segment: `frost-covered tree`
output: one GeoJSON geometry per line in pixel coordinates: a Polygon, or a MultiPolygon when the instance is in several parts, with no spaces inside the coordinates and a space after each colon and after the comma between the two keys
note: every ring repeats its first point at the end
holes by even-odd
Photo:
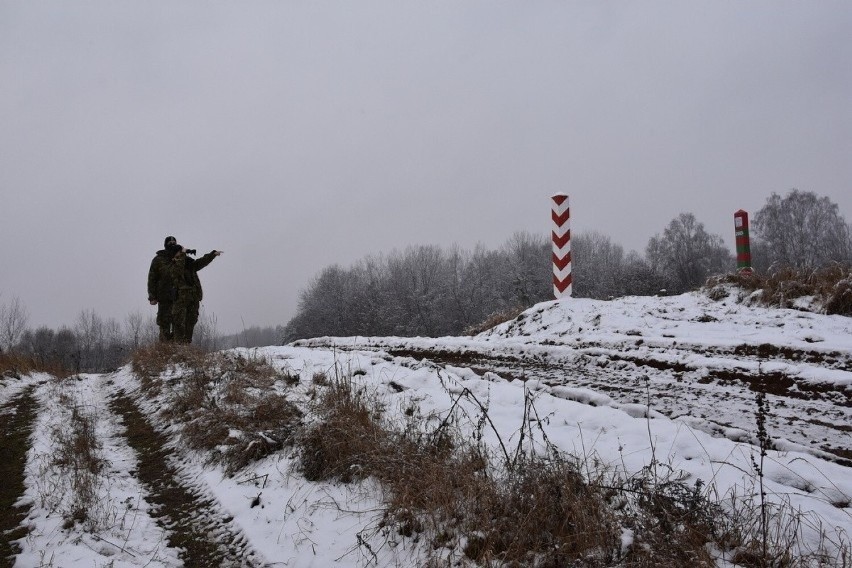
{"type": "Polygon", "coordinates": [[[774,192],[756,214],[753,223],[755,239],[759,241],[757,250],[768,257],[759,261],[763,264],[774,268],[789,267],[804,269],[815,269],[833,261],[848,263],[852,262],[852,241],[850,237],[850,227],[840,212],[838,206],[827,197],[820,197],[812,192],[792,189],[784,198],[774,192]]]}
{"type": "Polygon", "coordinates": [[[665,229],[662,236],[656,235],[650,239],[646,249],[646,257],[651,266],[657,273],[665,275],[670,284],[669,291],[679,293],[694,289],[703,284],[709,276],[730,271],[734,266],[732,255],[725,246],[720,236],[709,234],[692,213],[681,213],[678,217],[674,218],[665,229]]]}
{"type": "Polygon", "coordinates": [[[609,237],[601,233],[595,231],[587,233],[579,233],[573,236],[571,244],[572,262],[573,292],[574,296],[600,299],[604,299],[623,295],[627,292],[624,279],[625,259],[625,253],[622,246],[612,242],[609,237]]]}
{"type": "Polygon", "coordinates": [[[519,232],[506,242],[499,251],[489,251],[480,246],[471,253],[455,246],[446,251],[436,246],[411,246],[384,256],[366,258],[350,268],[335,266],[326,268],[301,292],[297,313],[285,327],[285,340],[324,335],[421,335],[432,336],[458,333],[509,307],[523,306],[551,298],[551,272],[549,243],[543,238],[519,232]]]}
{"type": "Polygon", "coordinates": [[[18,342],[26,328],[29,317],[28,311],[18,297],[14,297],[8,304],[0,304],[0,350],[7,351],[11,350],[18,342]]]}
{"type": "Polygon", "coordinates": [[[552,282],[552,243],[544,236],[521,231],[514,233],[502,247],[503,259],[501,269],[507,281],[503,288],[505,292],[511,291],[511,295],[505,298],[509,303],[515,306],[529,306],[539,302],[553,299],[552,282]]]}

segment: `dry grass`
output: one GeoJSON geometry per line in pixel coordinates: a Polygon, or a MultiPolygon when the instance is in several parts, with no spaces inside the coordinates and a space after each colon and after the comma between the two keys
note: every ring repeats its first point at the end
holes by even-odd
{"type": "Polygon", "coordinates": [[[397,429],[383,423],[381,408],[368,393],[353,386],[349,379],[335,379],[317,399],[317,412],[321,419],[300,438],[301,471],[308,479],[350,482],[369,476],[376,477],[387,491],[387,509],[380,528],[390,527],[402,536],[427,540],[435,551],[434,563],[448,549],[460,549],[469,560],[485,566],[495,562],[505,565],[565,566],[577,561],[600,566],[614,557],[618,539],[614,516],[608,510],[600,490],[584,482],[581,474],[570,461],[528,456],[515,460],[509,473],[496,473],[482,445],[468,442],[445,420],[429,431],[412,411],[408,425],[397,429]]]}
{"type": "Polygon", "coordinates": [[[140,379],[144,391],[151,391],[152,396],[158,394],[161,386],[160,377],[166,373],[173,373],[181,367],[195,368],[204,367],[207,356],[204,352],[193,346],[174,343],[155,343],[148,346],[142,347],[134,351],[131,357],[131,367],[133,371],[140,379]]]}
{"type": "Polygon", "coordinates": [[[725,496],[730,518],[736,520],[730,524],[730,561],[744,568],[807,568],[815,566],[848,568],[852,566],[852,548],[849,535],[842,532],[832,532],[816,515],[796,508],[787,500],[777,503],[764,503],[759,497],[759,488],[740,494],[733,493],[725,496]],[[807,544],[801,537],[802,530],[811,530],[821,537],[816,544],[807,544]]]}
{"type": "Polygon", "coordinates": [[[473,336],[488,330],[500,324],[514,319],[529,307],[516,306],[491,315],[484,321],[478,324],[473,325],[467,328],[463,331],[463,335],[468,335],[473,336]]]}
{"type": "Polygon", "coordinates": [[[369,398],[363,392],[353,389],[349,380],[330,380],[323,374],[314,376],[314,385],[327,385],[316,406],[320,419],[317,424],[302,433],[298,441],[301,471],[308,480],[336,479],[347,483],[372,474],[369,468],[370,463],[379,453],[378,445],[387,441],[369,398]]]}
{"type": "MultiPolygon", "coordinates": [[[[58,425],[51,432],[54,442],[55,453],[51,457],[51,465],[57,469],[68,488],[67,493],[71,498],[62,511],[65,529],[77,523],[93,528],[99,521],[97,512],[100,497],[99,488],[102,482],[101,475],[106,462],[102,455],[100,443],[96,435],[96,416],[75,404],[71,408],[69,422],[58,425]]],[[[72,401],[64,396],[59,399],[67,403],[72,401]]]]}
{"type": "Polygon", "coordinates": [[[841,543],[838,555],[829,559],[823,551],[796,550],[802,536],[794,530],[802,517],[790,508],[776,518],[769,547],[756,547],[755,506],[725,507],[711,497],[715,490],[699,483],[688,487],[662,463],[629,477],[607,471],[595,460],[572,458],[550,447],[545,456],[520,451],[492,459],[481,444],[483,418],[478,435],[463,437],[450,420],[428,420],[411,410],[404,425],[387,423],[377,398],[345,377],[336,377],[319,388],[314,404],[319,420],[298,437],[301,472],[311,481],[330,480],[350,483],[369,477],[377,479],[386,492],[386,511],[376,529],[428,544],[428,558],[420,558],[420,565],[435,567],[465,565],[552,568],[567,566],[656,568],[685,566],[710,568],[718,565],[715,550],[724,550],[741,565],[752,567],[849,566],[849,545],[841,543]]]}
{"type": "Polygon", "coordinates": [[[791,268],[782,268],[765,275],[747,272],[727,275],[710,279],[705,286],[710,296],[718,298],[726,295],[724,284],[733,284],[745,291],[751,292],[760,291],[758,302],[763,305],[790,308],[794,307],[796,299],[811,296],[815,298],[822,311],[830,315],[841,315],[852,316],[852,268],[839,264],[834,264],[815,270],[799,270],[791,268]]]}
{"type": "Polygon", "coordinates": [[[554,457],[547,459],[527,456],[502,479],[490,479],[479,494],[466,494],[464,504],[469,513],[465,530],[468,539],[464,550],[467,557],[487,565],[494,561],[511,565],[531,565],[555,568],[575,564],[595,566],[611,564],[617,556],[618,531],[615,516],[607,509],[605,498],[598,488],[585,482],[582,475],[571,462],[554,457]]]}
{"type": "Polygon", "coordinates": [[[0,352],[0,377],[20,378],[31,373],[35,370],[34,361],[14,354],[0,352]]]}
{"type": "Polygon", "coordinates": [[[625,559],[624,565],[637,567],[682,566],[715,567],[716,563],[706,545],[731,541],[729,519],[721,507],[709,499],[701,483],[690,487],[672,476],[673,472],[660,463],[626,479],[616,479],[613,485],[616,494],[624,498],[625,504],[620,516],[623,525],[632,531],[635,541],[625,559]]]}
{"type": "Polygon", "coordinates": [[[13,353],[0,352],[0,377],[19,378],[37,372],[41,372],[62,378],[72,375],[72,371],[56,361],[51,361],[41,362],[35,358],[13,353]]]}
{"type": "Polygon", "coordinates": [[[282,395],[273,391],[276,384],[293,385],[294,377],[273,367],[269,362],[259,357],[228,353],[205,353],[192,347],[163,344],[138,350],[133,357],[133,369],[142,383],[143,391],[149,396],[157,396],[166,388],[168,392],[168,406],[162,410],[164,417],[184,424],[183,439],[189,448],[208,451],[211,461],[222,464],[230,474],[279,450],[289,441],[303,414],[282,395]],[[163,381],[163,376],[172,378],[163,381]]]}
{"type": "MultiPolygon", "coordinates": [[[[513,455],[503,446],[500,456],[492,456],[481,441],[488,421],[486,407],[479,418],[467,416],[476,431],[463,435],[459,427],[462,414],[422,417],[413,403],[395,423],[387,418],[379,396],[354,382],[353,375],[314,375],[309,385],[315,420],[307,427],[299,410],[274,389],[293,380],[263,361],[237,356],[145,353],[133,367],[149,374],[149,392],[167,389],[171,402],[164,415],[184,424],[184,442],[195,449],[206,450],[231,473],[293,442],[298,454],[297,467],[307,480],[352,483],[368,478],[377,480],[385,493],[385,508],[379,524],[370,529],[396,540],[400,536],[421,544],[426,557],[418,559],[422,566],[589,567],[716,567],[719,549],[741,567],[850,566],[848,540],[817,551],[800,550],[802,515],[783,507],[774,513],[770,540],[761,542],[756,520],[762,511],[753,498],[724,506],[712,497],[716,488],[686,485],[658,461],[631,478],[605,469],[593,457],[574,458],[545,443],[544,453],[530,453],[519,443],[513,455]],[[152,376],[157,369],[172,376],[166,380],[152,376]],[[839,551],[829,558],[825,550],[839,551]]],[[[530,439],[534,432],[524,425],[520,439],[530,439]]],[[[531,405],[523,421],[535,412],[531,405]]]]}

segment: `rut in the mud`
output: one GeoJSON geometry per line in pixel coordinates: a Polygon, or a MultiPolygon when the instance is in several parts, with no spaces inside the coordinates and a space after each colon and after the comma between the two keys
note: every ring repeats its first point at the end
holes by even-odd
{"type": "Polygon", "coordinates": [[[264,564],[249,549],[243,537],[236,532],[230,524],[230,520],[217,510],[213,503],[182,483],[177,472],[168,459],[171,452],[167,445],[167,438],[153,428],[128,396],[121,394],[116,396],[110,406],[115,413],[123,417],[128,443],[137,453],[139,461],[137,476],[147,489],[159,523],[169,530],[169,546],[182,549],[181,557],[186,567],[252,567],[264,564]]]}
{"type": "MultiPolygon", "coordinates": [[[[799,428],[786,431],[791,441],[824,453],[822,457],[852,468],[852,451],[847,430],[849,409],[852,405],[852,390],[841,385],[811,384],[780,373],[749,373],[735,366],[725,369],[711,369],[705,377],[684,364],[664,358],[654,359],[653,354],[607,353],[607,360],[631,366],[626,371],[597,366],[597,356],[584,356],[575,361],[543,361],[535,356],[485,353],[472,350],[457,350],[438,348],[399,348],[391,346],[383,349],[391,356],[428,359],[437,364],[467,367],[481,375],[490,370],[507,379],[538,379],[549,385],[562,384],[600,390],[619,403],[644,403],[649,387],[654,398],[654,409],[670,417],[692,414],[706,418],[707,432],[715,436],[723,435],[728,426],[747,431],[753,429],[754,392],[759,390],[774,396],[772,403],[774,414],[768,418],[771,431],[778,431],[778,424],[795,422],[799,428]],[[737,421],[724,423],[702,414],[701,409],[720,403],[741,408],[741,412],[728,414],[737,421]],[[670,373],[681,386],[673,392],[666,381],[655,381],[653,373],[637,372],[643,368],[670,373]],[[700,386],[710,382],[727,385],[729,389],[723,392],[707,393],[700,386]],[[647,384],[642,377],[652,377],[647,384]]],[[[809,351],[797,356],[790,350],[772,350],[762,347],[756,354],[774,354],[786,360],[813,359],[817,356],[809,351]]],[[[830,354],[826,360],[819,362],[830,368],[846,368],[849,363],[838,354],[830,354]]],[[[736,356],[744,358],[750,355],[743,348],[736,356]]]]}
{"type": "Polygon", "coordinates": [[[30,446],[30,437],[36,415],[37,404],[32,395],[32,386],[0,408],[0,431],[3,437],[0,443],[0,505],[0,567],[10,567],[14,565],[14,556],[21,551],[13,541],[26,536],[26,529],[20,526],[27,513],[27,507],[18,508],[13,505],[23,496],[27,452],[30,446]]]}

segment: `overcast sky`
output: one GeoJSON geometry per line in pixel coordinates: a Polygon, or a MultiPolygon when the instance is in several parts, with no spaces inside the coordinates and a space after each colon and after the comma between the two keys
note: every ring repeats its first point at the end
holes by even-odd
{"type": "Polygon", "coordinates": [[[219,248],[226,253],[202,272],[206,310],[216,315],[220,332],[285,323],[294,313],[299,293],[323,267],[417,244],[499,247],[515,231],[550,234],[550,195],[561,191],[570,194],[573,232],[596,230],[638,252],[680,212],[690,212],[733,247],[733,212],[758,210],[773,191],[784,195],[793,187],[830,197],[852,221],[852,1],[695,2],[445,1],[136,1],[0,0],[0,304],[18,297],[30,312],[30,326],[72,324],[83,308],[122,321],[129,312],[155,313],[146,300],[146,275],[151,258],[169,233],[200,253],[219,248]]]}

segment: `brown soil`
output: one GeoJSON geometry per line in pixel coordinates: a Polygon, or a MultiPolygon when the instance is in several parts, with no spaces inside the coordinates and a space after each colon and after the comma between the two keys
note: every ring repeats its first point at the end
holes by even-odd
{"type": "Polygon", "coordinates": [[[149,500],[155,510],[152,514],[161,526],[168,528],[169,546],[183,549],[180,555],[186,567],[250,567],[264,565],[250,549],[244,538],[231,524],[231,518],[218,511],[213,502],[182,482],[178,472],[169,459],[173,452],[168,445],[168,438],[150,425],[131,398],[122,393],[113,399],[110,408],[124,419],[128,444],[137,452],[139,461],[137,476],[149,492],[149,500]]]}
{"type": "Polygon", "coordinates": [[[20,526],[28,511],[28,507],[18,507],[14,505],[24,494],[26,455],[30,445],[30,437],[36,415],[36,402],[32,395],[32,386],[0,408],[0,431],[3,437],[0,441],[0,567],[11,567],[15,564],[14,556],[20,552],[20,548],[13,542],[27,535],[26,529],[20,526]]]}

